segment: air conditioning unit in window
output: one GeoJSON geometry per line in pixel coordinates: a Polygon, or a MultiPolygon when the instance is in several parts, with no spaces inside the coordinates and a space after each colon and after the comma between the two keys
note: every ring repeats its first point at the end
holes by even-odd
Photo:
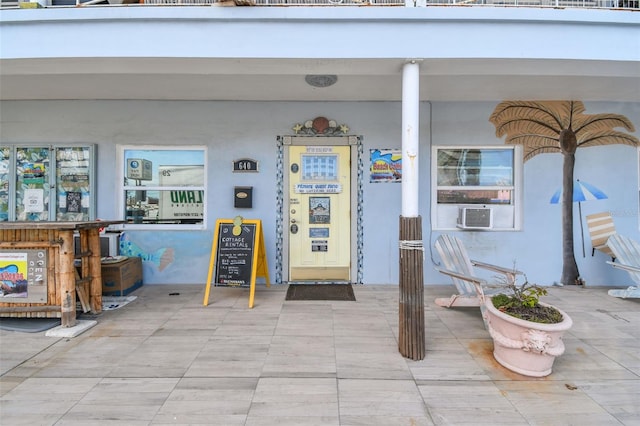
{"type": "Polygon", "coordinates": [[[492,229],[493,225],[493,213],[492,209],[485,207],[480,208],[472,207],[460,207],[458,212],[457,227],[464,229],[477,229],[481,230],[486,229],[492,229]]]}

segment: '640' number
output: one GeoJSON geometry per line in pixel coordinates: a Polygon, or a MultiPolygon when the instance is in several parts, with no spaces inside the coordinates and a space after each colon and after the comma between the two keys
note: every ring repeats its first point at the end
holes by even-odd
{"type": "Polygon", "coordinates": [[[253,160],[247,159],[244,159],[240,160],[234,161],[234,168],[232,168],[236,171],[257,171],[257,162],[253,160]]]}

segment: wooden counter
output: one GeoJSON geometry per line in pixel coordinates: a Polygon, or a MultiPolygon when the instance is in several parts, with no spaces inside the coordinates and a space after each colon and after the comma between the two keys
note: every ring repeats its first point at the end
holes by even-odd
{"type": "Polygon", "coordinates": [[[36,268],[38,275],[31,274],[31,278],[37,275],[39,282],[34,282],[27,276],[27,290],[24,296],[10,298],[3,294],[0,298],[0,317],[60,317],[62,327],[73,327],[76,323],[76,292],[84,310],[97,314],[102,311],[102,291],[100,237],[100,228],[115,224],[125,223],[125,221],[87,221],[85,222],[0,222],[0,254],[21,260],[16,262],[36,268]],[[74,250],[74,232],[79,233],[80,247],[78,256],[74,250]],[[79,274],[74,264],[76,257],[82,260],[79,274]],[[41,296],[31,296],[40,291],[41,296]],[[34,302],[33,297],[39,298],[34,302]]]}

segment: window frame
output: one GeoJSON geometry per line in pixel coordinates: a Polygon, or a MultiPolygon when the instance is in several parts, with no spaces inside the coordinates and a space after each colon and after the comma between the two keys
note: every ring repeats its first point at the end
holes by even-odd
{"type": "Polygon", "coordinates": [[[72,143],[62,144],[40,143],[9,143],[0,145],[0,149],[5,151],[0,157],[4,167],[0,168],[0,173],[3,179],[0,185],[0,196],[6,197],[6,211],[1,211],[0,223],[24,221],[31,222],[43,222],[90,221],[95,220],[97,203],[96,163],[97,155],[96,145],[88,143],[72,143]],[[38,184],[43,188],[34,187],[43,190],[43,209],[36,212],[36,216],[28,217],[28,212],[19,209],[26,192],[24,186],[25,182],[19,179],[26,177],[20,172],[20,167],[29,160],[20,159],[18,154],[36,150],[47,151],[47,157],[42,162],[47,164],[42,176],[43,182],[38,184]],[[69,212],[66,205],[68,193],[80,191],[80,211],[69,212]],[[58,158],[59,154],[65,151],[83,152],[82,158],[58,158]],[[68,182],[79,182],[78,178],[87,185],[80,185],[68,182]],[[64,177],[70,180],[65,184],[64,177]]]}
{"type": "Polygon", "coordinates": [[[127,192],[136,189],[130,185],[125,185],[126,175],[125,153],[128,151],[201,151],[203,158],[203,169],[204,176],[202,185],[184,186],[164,186],[160,185],[150,186],[144,186],[144,191],[170,191],[174,190],[187,191],[202,191],[203,197],[203,214],[201,223],[189,224],[174,224],[134,223],[128,222],[121,225],[117,228],[124,230],[205,230],[207,226],[208,210],[207,196],[208,154],[208,148],[204,145],[178,145],[174,146],[158,145],[117,145],[117,166],[119,183],[116,196],[117,216],[120,220],[126,220],[126,206],[127,192]]]}
{"type": "Polygon", "coordinates": [[[434,230],[441,231],[466,231],[457,225],[458,212],[459,208],[467,207],[471,208],[488,207],[493,210],[493,227],[485,231],[518,231],[522,229],[523,183],[523,163],[522,146],[516,145],[433,145],[431,153],[431,218],[434,230]],[[438,185],[438,153],[442,150],[513,150],[513,181],[511,185],[499,186],[480,186],[476,185],[462,186],[454,186],[458,190],[507,189],[512,190],[511,202],[507,204],[442,203],[438,203],[438,191],[443,188],[451,189],[452,185],[438,185]]]}

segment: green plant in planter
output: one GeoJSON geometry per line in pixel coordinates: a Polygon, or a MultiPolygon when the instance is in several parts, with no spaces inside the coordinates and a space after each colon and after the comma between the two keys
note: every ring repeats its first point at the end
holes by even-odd
{"type": "Polygon", "coordinates": [[[510,294],[500,293],[491,298],[494,307],[504,313],[523,320],[546,324],[553,324],[562,322],[563,318],[562,314],[553,307],[539,303],[539,298],[547,294],[547,290],[534,284],[528,283],[525,276],[525,281],[521,286],[511,283],[507,285],[511,292],[510,294]]]}

